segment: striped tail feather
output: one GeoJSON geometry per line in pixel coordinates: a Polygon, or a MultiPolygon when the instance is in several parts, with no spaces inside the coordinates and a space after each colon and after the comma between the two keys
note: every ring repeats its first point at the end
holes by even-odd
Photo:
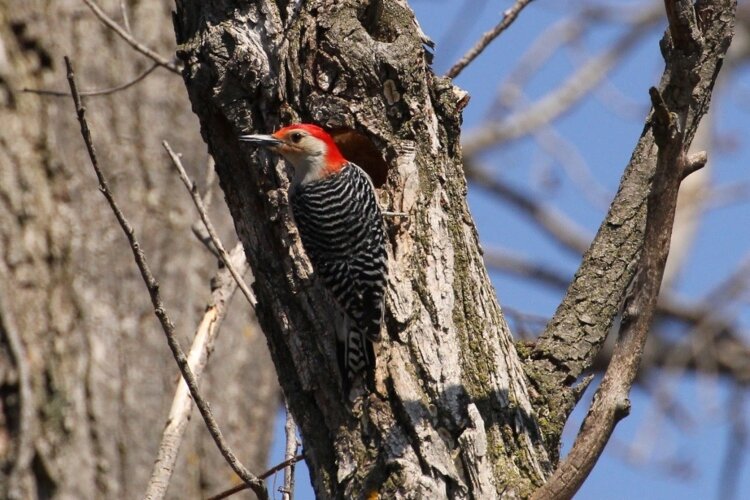
{"type": "Polygon", "coordinates": [[[343,340],[339,338],[337,342],[337,358],[345,395],[349,395],[353,381],[360,372],[365,371],[365,380],[368,390],[375,391],[375,374],[376,360],[373,343],[368,337],[367,333],[361,328],[351,324],[344,336],[343,340]]]}

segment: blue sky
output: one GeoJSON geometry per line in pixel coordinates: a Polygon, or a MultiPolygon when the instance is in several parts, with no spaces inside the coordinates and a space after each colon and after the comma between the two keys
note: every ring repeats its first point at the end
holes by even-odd
{"type": "MultiPolygon", "coordinates": [[[[654,378],[655,387],[668,389],[691,416],[691,426],[679,426],[655,410],[653,398],[637,387],[632,393],[632,414],[618,425],[606,451],[577,497],[581,499],[665,499],[720,498],[721,468],[730,439],[727,409],[731,395],[727,384],[721,380],[687,377],[676,380],[661,374],[654,378]]],[[[585,99],[554,123],[556,131],[578,151],[598,183],[613,194],[643,126],[650,86],[656,84],[664,66],[657,46],[664,22],[640,42],[609,78],[616,91],[585,99]],[[611,95],[620,95],[629,113],[614,113],[611,95]]],[[[464,115],[464,134],[481,125],[500,82],[508,75],[531,42],[575,9],[581,2],[537,0],[522,12],[518,20],[457,78],[455,83],[472,94],[464,115]]],[[[601,221],[607,207],[589,203],[561,169],[530,140],[519,140],[485,156],[486,165],[529,194],[541,195],[593,234],[601,221]]],[[[750,204],[743,202],[710,211],[704,220],[677,289],[688,297],[699,298],[737,266],[750,247],[750,231],[736,229],[750,227],[750,204]]],[[[513,3],[509,0],[410,0],[425,33],[436,42],[434,68],[440,75],[502,16],[502,12],[513,3]],[[458,37],[447,32],[452,29],[463,33],[458,37]]],[[[469,201],[484,247],[500,246],[553,266],[572,276],[579,259],[566,253],[512,211],[478,188],[470,185],[469,201]]],[[[711,156],[713,182],[718,185],[748,180],[749,147],[744,139],[750,119],[750,72],[746,67],[712,105],[719,110],[716,128],[724,148],[711,156]]],[[[492,277],[501,305],[544,316],[552,314],[562,295],[492,272],[492,277]]],[[[557,52],[523,91],[534,101],[559,85],[576,66],[567,50],[557,52]]],[[[592,30],[580,43],[581,53],[592,55],[604,49],[622,30],[612,23],[592,30]]],[[[298,467],[296,500],[314,499],[305,465],[298,467]]],[[[736,498],[750,498],[750,459],[746,449],[736,498]]],[[[583,400],[565,432],[563,452],[568,450],[586,408],[583,400]]],[[[283,457],[283,414],[279,418],[270,464],[278,463],[283,457]]],[[[739,313],[746,330],[750,319],[747,304],[739,313]]],[[[620,6],[648,6],[649,2],[621,1],[620,6]]],[[[750,414],[750,405],[744,404],[744,414],[750,414]]]]}

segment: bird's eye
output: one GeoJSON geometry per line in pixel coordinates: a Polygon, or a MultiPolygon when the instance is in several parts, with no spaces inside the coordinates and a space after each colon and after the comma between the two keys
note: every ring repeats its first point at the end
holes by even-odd
{"type": "Polygon", "coordinates": [[[293,132],[290,137],[293,143],[299,143],[302,139],[303,137],[302,133],[298,132],[293,132]]]}

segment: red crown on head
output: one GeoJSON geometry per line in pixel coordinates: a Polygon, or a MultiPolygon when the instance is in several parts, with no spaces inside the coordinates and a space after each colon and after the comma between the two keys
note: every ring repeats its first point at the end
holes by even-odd
{"type": "Polygon", "coordinates": [[[330,134],[321,127],[313,124],[301,123],[297,123],[282,128],[272,135],[279,137],[284,135],[288,132],[296,129],[300,129],[305,131],[312,136],[324,142],[327,147],[327,151],[325,159],[327,170],[334,172],[340,170],[347,162],[334,141],[330,134]]]}

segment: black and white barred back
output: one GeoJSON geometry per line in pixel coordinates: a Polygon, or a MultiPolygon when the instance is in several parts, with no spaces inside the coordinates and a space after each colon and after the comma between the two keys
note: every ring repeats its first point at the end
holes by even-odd
{"type": "Polygon", "coordinates": [[[352,378],[359,372],[367,368],[367,382],[371,389],[374,384],[375,356],[372,342],[380,341],[380,326],[383,315],[383,297],[387,274],[386,240],[382,216],[371,181],[365,172],[353,163],[348,163],[338,172],[322,179],[298,186],[291,194],[291,204],[303,245],[315,269],[348,318],[348,326],[338,332],[337,355],[344,387],[347,394],[352,378]]]}

